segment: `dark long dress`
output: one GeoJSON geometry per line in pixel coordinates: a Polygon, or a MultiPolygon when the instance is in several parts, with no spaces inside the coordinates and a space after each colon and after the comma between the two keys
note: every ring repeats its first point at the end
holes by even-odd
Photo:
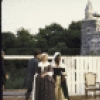
{"type": "MultiPolygon", "coordinates": [[[[39,74],[36,79],[36,83],[35,96],[35,100],[55,100],[55,83],[53,78],[52,77],[52,76],[47,75],[43,78],[41,78],[41,73],[42,75],[41,70],[41,68],[38,68],[38,72],[39,74]]],[[[47,72],[51,71],[51,66],[47,66],[49,67],[45,67],[44,72],[44,73],[47,72]]]]}

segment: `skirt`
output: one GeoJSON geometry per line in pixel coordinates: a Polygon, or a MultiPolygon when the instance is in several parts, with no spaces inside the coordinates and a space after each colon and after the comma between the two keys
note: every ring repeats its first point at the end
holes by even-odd
{"type": "Polygon", "coordinates": [[[41,78],[41,75],[37,75],[36,81],[35,84],[36,84],[35,91],[35,100],[55,100],[55,83],[53,78],[47,75],[43,78],[41,78]]]}

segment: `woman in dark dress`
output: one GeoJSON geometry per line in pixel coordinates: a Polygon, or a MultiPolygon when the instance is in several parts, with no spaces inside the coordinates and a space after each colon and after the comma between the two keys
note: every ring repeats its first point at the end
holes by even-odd
{"type": "Polygon", "coordinates": [[[54,79],[52,77],[53,72],[52,67],[51,67],[49,62],[48,61],[48,54],[44,53],[42,55],[42,60],[38,65],[38,75],[36,77],[36,81],[34,83],[36,84],[32,87],[35,87],[35,91],[34,91],[32,96],[32,100],[55,100],[55,86],[54,79]],[[34,96],[36,97],[33,97],[34,96]]]}
{"type": "Polygon", "coordinates": [[[52,68],[53,66],[54,74],[53,76],[55,80],[55,97],[56,99],[54,100],[69,100],[68,91],[68,89],[65,76],[66,76],[66,66],[62,63],[61,58],[61,54],[58,52],[56,52],[53,59],[51,63],[52,68]]]}

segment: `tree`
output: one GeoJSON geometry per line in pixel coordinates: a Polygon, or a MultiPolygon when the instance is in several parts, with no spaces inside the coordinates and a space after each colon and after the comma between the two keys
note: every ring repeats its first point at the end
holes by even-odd
{"type": "Polygon", "coordinates": [[[23,28],[22,28],[18,30],[17,33],[17,47],[19,48],[23,48],[21,47],[25,48],[29,47],[30,43],[29,43],[32,39],[32,37],[30,33],[26,30],[23,28]]]}
{"type": "Polygon", "coordinates": [[[40,28],[38,34],[32,35],[29,33],[29,31],[23,28],[18,29],[16,36],[16,38],[14,34],[10,32],[6,32],[6,34],[3,34],[2,39],[3,42],[2,43],[3,48],[5,48],[9,55],[10,54],[23,54],[27,55],[32,54],[34,48],[41,48],[41,50],[47,52],[51,54],[53,52],[59,51],[64,55],[70,55],[74,54],[75,55],[79,55],[80,53],[80,49],[81,41],[80,43],[81,37],[80,39],[81,29],[81,21],[76,22],[72,21],[73,22],[69,25],[68,29],[63,28],[61,25],[54,23],[51,24],[47,26],[44,27],[46,28],[40,28]]]}
{"type": "Polygon", "coordinates": [[[5,51],[9,50],[7,49],[10,48],[15,48],[16,45],[15,40],[16,42],[16,38],[14,34],[10,32],[3,32],[1,36],[1,41],[2,39],[1,43],[2,49],[5,51]]]}

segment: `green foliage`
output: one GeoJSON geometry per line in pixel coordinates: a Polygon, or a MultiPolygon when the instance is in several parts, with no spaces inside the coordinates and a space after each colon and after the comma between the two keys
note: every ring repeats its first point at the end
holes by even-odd
{"type": "Polygon", "coordinates": [[[10,47],[14,48],[15,47],[15,43],[16,39],[14,34],[10,32],[3,32],[1,38],[2,40],[1,44],[3,48],[3,49],[5,52],[7,48],[12,48],[10,47]]]}
{"type": "Polygon", "coordinates": [[[63,55],[71,55],[75,54],[76,55],[80,54],[80,36],[81,30],[80,32],[81,28],[81,21],[75,22],[74,21],[69,25],[68,29],[64,29],[61,25],[54,23],[53,23],[50,25],[46,26],[46,27],[41,29],[40,27],[38,34],[33,35],[29,33],[29,31],[23,28],[20,28],[17,32],[16,37],[13,33],[9,32],[3,32],[2,35],[2,45],[4,52],[5,50],[6,55],[32,55],[33,53],[34,48],[42,48],[40,49],[44,52],[48,52],[48,54],[52,54],[56,51],[62,52],[60,53],[63,55]],[[78,50],[76,53],[76,49],[78,50]]]}
{"type": "Polygon", "coordinates": [[[97,55],[92,51],[90,51],[90,55],[95,56],[93,55],[97,55]]]}
{"type": "Polygon", "coordinates": [[[10,74],[8,75],[10,76],[8,80],[7,80],[5,85],[5,89],[23,89],[25,87],[23,85],[26,71],[26,68],[20,68],[22,69],[17,69],[13,71],[9,71],[10,74]]]}

